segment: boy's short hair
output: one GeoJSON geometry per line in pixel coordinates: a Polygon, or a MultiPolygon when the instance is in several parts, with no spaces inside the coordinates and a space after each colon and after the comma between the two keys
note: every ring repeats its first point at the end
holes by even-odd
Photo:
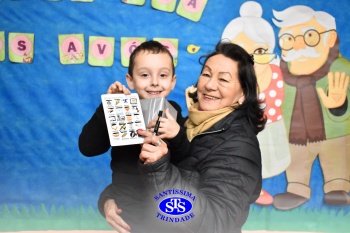
{"type": "Polygon", "coordinates": [[[150,40],[140,44],[131,54],[129,60],[128,73],[131,77],[132,76],[134,75],[132,74],[135,63],[135,57],[142,52],[147,52],[153,54],[165,53],[168,54],[171,59],[172,69],[173,76],[175,73],[175,69],[173,59],[173,57],[169,50],[162,44],[160,42],[152,40],[150,40]]]}

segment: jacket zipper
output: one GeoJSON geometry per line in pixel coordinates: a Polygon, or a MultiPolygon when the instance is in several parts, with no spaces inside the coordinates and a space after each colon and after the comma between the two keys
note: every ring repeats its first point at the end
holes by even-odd
{"type": "Polygon", "coordinates": [[[228,129],[224,127],[218,130],[208,132],[204,132],[196,135],[193,137],[191,141],[196,137],[202,135],[211,134],[224,131],[228,129]]]}

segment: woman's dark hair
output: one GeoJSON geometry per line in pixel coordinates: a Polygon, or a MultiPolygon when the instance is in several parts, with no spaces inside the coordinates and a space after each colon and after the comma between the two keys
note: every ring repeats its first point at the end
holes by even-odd
{"type": "Polygon", "coordinates": [[[155,54],[164,53],[168,54],[171,59],[172,66],[172,70],[173,76],[175,73],[175,69],[173,59],[173,57],[169,51],[164,45],[157,41],[151,40],[150,40],[140,44],[139,46],[135,48],[131,54],[129,60],[128,73],[131,77],[132,75],[133,69],[135,65],[135,60],[136,56],[142,52],[147,52],[151,54],[155,54]]]}
{"type": "MultiPolygon", "coordinates": [[[[261,108],[262,102],[258,100],[259,87],[258,89],[257,79],[255,74],[253,57],[246,52],[243,48],[238,45],[228,42],[220,41],[216,46],[215,51],[207,55],[201,56],[198,62],[203,66],[201,72],[202,73],[204,66],[208,60],[210,58],[216,55],[221,54],[228,58],[232,59],[238,63],[238,78],[244,94],[245,98],[244,102],[236,109],[246,109],[248,116],[248,118],[252,125],[255,129],[256,134],[264,129],[266,122],[266,117],[264,114],[264,109],[261,108]]],[[[197,103],[197,92],[188,95],[197,103]]]]}

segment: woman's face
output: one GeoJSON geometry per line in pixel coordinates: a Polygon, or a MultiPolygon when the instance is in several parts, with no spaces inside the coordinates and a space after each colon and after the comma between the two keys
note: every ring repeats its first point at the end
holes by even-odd
{"type": "Polygon", "coordinates": [[[244,100],[243,91],[239,82],[238,75],[238,63],[232,59],[228,58],[221,54],[210,57],[204,65],[203,70],[199,78],[197,86],[198,101],[199,103],[199,109],[205,111],[211,111],[220,109],[228,106],[239,101],[241,104],[244,100]]]}

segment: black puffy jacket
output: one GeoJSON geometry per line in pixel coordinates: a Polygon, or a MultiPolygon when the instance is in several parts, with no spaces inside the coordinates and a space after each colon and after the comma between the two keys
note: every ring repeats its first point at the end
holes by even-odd
{"type": "MultiPolygon", "coordinates": [[[[153,203],[158,206],[161,202],[172,202],[171,197],[177,197],[184,198],[192,203],[192,208],[186,215],[172,215],[166,212],[162,212],[160,207],[155,215],[159,220],[169,224],[169,231],[185,233],[185,232],[208,233],[240,233],[243,225],[246,221],[249,213],[250,204],[254,202],[259,196],[262,184],[261,169],[261,157],[258,140],[247,118],[244,110],[235,110],[204,133],[195,136],[191,142],[183,140],[184,132],[182,131],[170,142],[173,147],[177,148],[179,153],[189,153],[188,157],[176,166],[171,164],[169,154],[152,164],[139,164],[139,169],[153,190],[154,194],[153,203]]],[[[174,203],[170,203],[170,207],[174,207],[174,203]]]]}

